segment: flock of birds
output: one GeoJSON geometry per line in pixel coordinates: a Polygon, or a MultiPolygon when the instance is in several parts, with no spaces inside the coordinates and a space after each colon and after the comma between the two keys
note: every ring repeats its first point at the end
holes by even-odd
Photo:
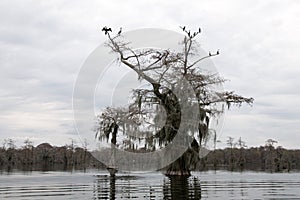
{"type": "MultiPolygon", "coordinates": [[[[201,28],[197,29],[199,30],[193,33],[191,33],[191,31],[186,29],[186,26],[181,27],[181,26],[179,27],[187,34],[189,38],[193,38],[199,34],[201,33],[201,28]]],[[[102,29],[102,30],[105,34],[106,35],[108,34],[109,36],[109,32],[112,32],[112,28],[107,28],[109,27],[105,26],[102,29]]],[[[121,26],[117,34],[120,35],[121,35],[122,31],[122,27],[121,26]]],[[[219,50],[217,50],[216,54],[214,54],[215,55],[219,55],[219,50]]],[[[209,56],[213,56],[213,54],[211,52],[209,52],[209,56]]]]}
{"type": "MultiPolygon", "coordinates": [[[[108,32],[112,32],[112,29],[107,27],[108,26],[106,26],[102,28],[102,30],[105,34],[106,35],[110,33],[108,32]]],[[[122,32],[122,28],[121,26],[119,32],[118,30],[118,34],[119,36],[122,32]]]]}
{"type": "MultiPolygon", "coordinates": [[[[201,28],[198,28],[198,31],[197,31],[193,33],[191,33],[191,31],[186,29],[186,26],[181,27],[180,25],[180,27],[188,36],[188,37],[192,39],[193,38],[199,34],[201,33],[201,28]]],[[[219,54],[219,50],[216,50],[218,51],[214,54],[213,55],[210,51],[208,54],[208,56],[220,55],[219,54]]]]}
{"type": "MultiPolygon", "coordinates": [[[[185,32],[186,32],[189,37],[194,37],[198,34],[201,33],[201,29],[200,27],[196,33],[195,31],[192,35],[190,30],[188,31],[187,31],[185,26],[183,27],[179,27],[185,32]]],[[[102,30],[105,34],[106,35],[110,33],[108,32],[112,32],[112,28],[107,28],[109,27],[105,26],[102,28],[102,30]]],[[[120,29],[118,33],[119,36],[122,32],[122,27],[120,27],[120,29]]]]}
{"type": "Polygon", "coordinates": [[[197,31],[193,33],[192,34],[190,30],[188,31],[185,26],[181,27],[180,25],[180,28],[189,36],[187,37],[193,38],[194,37],[200,33],[201,33],[201,28],[198,28],[198,31],[197,31]]]}

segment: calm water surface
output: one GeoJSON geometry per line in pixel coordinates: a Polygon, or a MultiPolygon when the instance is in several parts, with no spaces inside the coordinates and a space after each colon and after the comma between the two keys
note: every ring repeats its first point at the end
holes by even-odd
{"type": "Polygon", "coordinates": [[[78,172],[15,172],[7,174],[3,171],[0,175],[0,199],[11,199],[15,200],[24,199],[172,199],[176,200],[189,199],[258,199],[300,199],[300,173],[290,173],[272,174],[266,173],[244,172],[243,173],[219,171],[215,172],[197,172],[188,178],[168,178],[159,173],[154,172],[144,173],[118,174],[115,178],[110,177],[106,171],[90,171],[85,173],[76,171],[78,172]]]}

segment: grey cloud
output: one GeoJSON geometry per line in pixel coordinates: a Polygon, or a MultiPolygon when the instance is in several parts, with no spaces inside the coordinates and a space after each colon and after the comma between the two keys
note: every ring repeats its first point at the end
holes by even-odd
{"type": "Polygon", "coordinates": [[[298,37],[300,30],[298,23],[300,6],[297,1],[247,0],[243,1],[235,0],[219,1],[215,0],[205,1],[184,1],[176,0],[171,3],[163,2],[156,0],[150,2],[138,1],[92,1],[88,3],[80,1],[17,1],[1,0],[0,5],[0,112],[0,140],[9,137],[20,139],[30,137],[36,142],[47,141],[58,144],[67,143],[73,132],[72,98],[73,86],[80,68],[87,56],[99,44],[106,39],[100,31],[101,26],[108,25],[117,30],[121,25],[125,31],[145,27],[168,28],[179,32],[178,25],[186,25],[194,29],[201,27],[203,31],[199,38],[202,48],[207,51],[221,50],[221,55],[213,60],[221,75],[231,80],[225,84],[225,88],[247,96],[252,96],[256,99],[253,107],[245,107],[228,111],[223,136],[232,135],[236,138],[242,136],[252,145],[263,144],[266,139],[273,137],[282,142],[283,146],[295,147],[299,146],[296,141],[300,140],[298,132],[299,128],[298,122],[300,110],[298,105],[300,81],[298,77],[300,73],[298,55],[300,44],[298,37]]]}

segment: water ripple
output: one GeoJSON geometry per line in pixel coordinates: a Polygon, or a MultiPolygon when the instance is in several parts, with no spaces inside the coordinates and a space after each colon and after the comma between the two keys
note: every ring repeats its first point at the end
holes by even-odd
{"type": "Polygon", "coordinates": [[[171,178],[165,177],[159,173],[119,174],[114,178],[107,175],[106,172],[72,173],[46,173],[34,172],[31,174],[22,174],[18,173],[9,175],[0,175],[0,199],[12,199],[16,200],[23,199],[118,199],[181,199],[260,199],[300,199],[300,174],[273,174],[248,172],[244,173],[230,173],[221,171],[216,173],[206,172],[194,173],[193,177],[185,178],[171,178]]]}

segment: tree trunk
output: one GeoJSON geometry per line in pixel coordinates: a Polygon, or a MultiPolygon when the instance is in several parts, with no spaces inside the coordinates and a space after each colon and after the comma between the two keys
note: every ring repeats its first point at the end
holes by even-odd
{"type": "Polygon", "coordinates": [[[191,175],[191,171],[189,167],[189,157],[185,152],[183,155],[174,162],[168,166],[167,166],[165,174],[167,176],[189,176],[191,175]]]}
{"type": "Polygon", "coordinates": [[[198,161],[200,160],[199,157],[198,153],[199,151],[199,147],[198,142],[194,139],[192,143],[191,142],[191,147],[179,158],[174,162],[169,165],[162,170],[166,172],[164,172],[166,176],[190,176],[191,174],[191,170],[195,169],[197,166],[198,161]]]}
{"type": "MultiPolygon", "coordinates": [[[[160,99],[163,106],[167,114],[165,126],[157,133],[160,143],[164,143],[167,144],[172,141],[178,132],[180,126],[181,120],[181,109],[179,101],[175,94],[170,90],[165,91],[164,93],[160,93],[158,87],[154,85],[154,92],[156,96],[160,99]]],[[[195,168],[195,165],[198,160],[198,156],[199,148],[198,142],[194,139],[192,143],[190,148],[180,157],[175,161],[162,170],[165,171],[165,175],[170,176],[191,176],[191,169],[195,168]]]]}

